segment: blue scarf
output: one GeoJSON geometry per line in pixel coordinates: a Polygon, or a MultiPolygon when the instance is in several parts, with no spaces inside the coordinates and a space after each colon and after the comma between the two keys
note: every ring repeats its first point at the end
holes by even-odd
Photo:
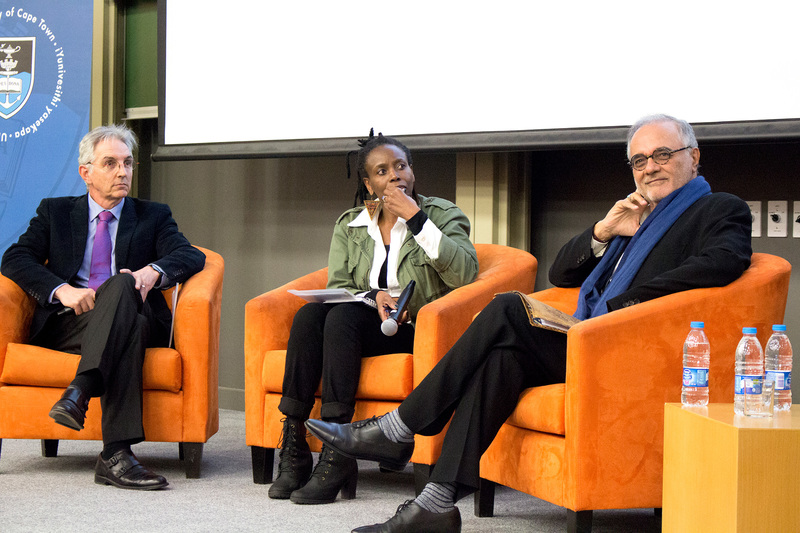
{"type": "Polygon", "coordinates": [[[702,176],[698,176],[679,189],[671,193],[661,201],[647,218],[633,237],[616,236],[610,243],[600,262],[582,284],[579,294],[578,307],[574,316],[583,319],[599,316],[607,312],[607,301],[626,291],[646,258],[654,247],[680,216],[701,197],[711,194],[710,187],[702,176]],[[619,260],[619,265],[614,272],[614,268],[619,260]],[[607,281],[609,274],[611,279],[607,281]]]}

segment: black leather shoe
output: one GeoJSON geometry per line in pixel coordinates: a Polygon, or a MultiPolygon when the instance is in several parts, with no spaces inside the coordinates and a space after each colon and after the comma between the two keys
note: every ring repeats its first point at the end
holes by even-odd
{"type": "Polygon", "coordinates": [[[290,498],[293,503],[302,504],[323,504],[332,503],[336,500],[337,494],[341,491],[342,500],[355,499],[357,483],[358,469],[356,460],[342,455],[334,451],[329,446],[323,446],[319,459],[307,483],[302,487],[292,492],[290,498]]]}
{"type": "Polygon", "coordinates": [[[57,423],[74,430],[79,431],[84,428],[85,415],[88,409],[88,405],[90,397],[77,387],[70,385],[66,389],[62,395],[61,399],[57,401],[51,409],[49,415],[57,423]]]}
{"type": "Polygon", "coordinates": [[[351,533],[459,533],[461,529],[461,519],[459,510],[456,506],[452,511],[444,513],[433,513],[422,508],[412,500],[409,500],[399,506],[395,515],[385,523],[355,528],[351,533]]]}
{"type": "Polygon", "coordinates": [[[393,471],[402,471],[410,459],[414,449],[414,443],[395,443],[388,439],[378,425],[379,417],[374,417],[369,419],[349,424],[336,424],[314,419],[306,421],[306,426],[312,434],[341,454],[351,458],[378,461],[382,469],[393,471]]]}
{"type": "Polygon", "coordinates": [[[120,450],[107,460],[99,456],[96,464],[95,483],[115,486],[119,488],[139,490],[154,490],[166,487],[168,483],[165,478],[150,471],[139,462],[133,453],[126,450],[120,450]]]}

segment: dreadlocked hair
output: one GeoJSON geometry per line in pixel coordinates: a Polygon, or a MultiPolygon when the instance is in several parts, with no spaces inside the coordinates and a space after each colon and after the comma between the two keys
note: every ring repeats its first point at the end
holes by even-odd
{"type": "MultiPolygon", "coordinates": [[[[349,179],[351,175],[351,158],[356,157],[357,188],[354,199],[354,206],[363,205],[364,201],[370,198],[370,194],[364,183],[364,178],[368,178],[368,174],[365,167],[366,159],[373,149],[383,145],[395,145],[403,151],[410,166],[413,166],[411,152],[405,145],[395,138],[383,136],[380,131],[376,137],[374,134],[374,128],[371,128],[367,139],[358,139],[359,150],[350,151],[347,155],[346,163],[347,169],[347,178],[349,179]]],[[[411,196],[417,203],[419,202],[415,188],[411,191],[411,196]]]]}

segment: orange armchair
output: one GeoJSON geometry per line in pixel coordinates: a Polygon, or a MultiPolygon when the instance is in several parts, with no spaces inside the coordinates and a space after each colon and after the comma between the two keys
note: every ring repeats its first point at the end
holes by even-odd
{"type": "MultiPolygon", "coordinates": [[[[143,402],[145,435],[148,441],[179,442],[179,459],[184,460],[187,478],[199,478],[203,444],[218,431],[218,359],[221,298],[224,264],[222,257],[217,253],[197,247],[207,255],[204,269],[187,280],[180,288],[174,322],[174,348],[149,348],[146,352],[143,370],[144,392],[143,402]]],[[[56,457],[59,439],[102,440],[100,398],[91,399],[84,430],[76,432],[54,423],[48,415],[49,411],[75,376],[80,356],[25,344],[35,302],[11,280],[0,275],[0,444],[3,438],[42,439],[42,455],[56,457]]],[[[171,306],[173,288],[163,292],[171,306]]]]}
{"type": "MultiPolygon", "coordinates": [[[[363,359],[354,418],[356,420],[384,414],[397,407],[400,403],[444,355],[469,325],[472,319],[497,293],[513,290],[529,291],[533,289],[538,263],[532,255],[524,251],[500,245],[475,244],[480,269],[476,281],[424,306],[418,313],[413,354],[399,353],[363,359]]],[[[281,397],[286,349],[293,316],[305,301],[288,293],[288,289],[323,289],[327,282],[327,269],[321,269],[250,300],[245,309],[245,382],[246,441],[251,447],[254,483],[271,483],[275,450],[278,446],[282,425],[278,404],[281,397]]],[[[441,451],[442,437],[417,437],[415,452],[411,459],[415,465],[416,487],[420,490],[441,451]]],[[[313,450],[319,451],[321,443],[312,437],[310,441],[313,450]]],[[[319,417],[320,403],[318,399],[311,417],[319,417]]]]}
{"type": "MultiPolygon", "coordinates": [[[[734,352],[744,326],[758,327],[762,343],[770,335],[771,325],[783,320],[788,291],[791,266],[785,259],[767,254],[754,254],[750,268],[736,281],[724,287],[699,289],[673,294],[579,323],[568,331],[566,383],[527,389],[521,394],[519,404],[480,461],[482,486],[475,497],[475,511],[478,516],[492,516],[494,483],[498,483],[566,508],[568,531],[590,531],[593,509],[661,508],[664,402],[680,402],[682,367],[682,347],[691,320],[703,320],[711,345],[710,402],[733,402],[734,352]]],[[[533,296],[571,314],[576,307],[578,289],[554,289],[537,292],[533,296]]]]}

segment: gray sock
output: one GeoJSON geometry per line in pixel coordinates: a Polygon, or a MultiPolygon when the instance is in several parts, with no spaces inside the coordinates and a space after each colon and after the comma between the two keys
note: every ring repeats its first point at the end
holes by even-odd
{"type": "Polygon", "coordinates": [[[397,408],[382,417],[378,420],[379,427],[388,439],[396,443],[405,443],[414,442],[414,434],[405,424],[400,418],[397,408]]]}
{"type": "Polygon", "coordinates": [[[451,511],[455,505],[455,496],[457,487],[455,483],[444,483],[428,482],[415,501],[419,506],[433,513],[443,513],[451,511]]]}

